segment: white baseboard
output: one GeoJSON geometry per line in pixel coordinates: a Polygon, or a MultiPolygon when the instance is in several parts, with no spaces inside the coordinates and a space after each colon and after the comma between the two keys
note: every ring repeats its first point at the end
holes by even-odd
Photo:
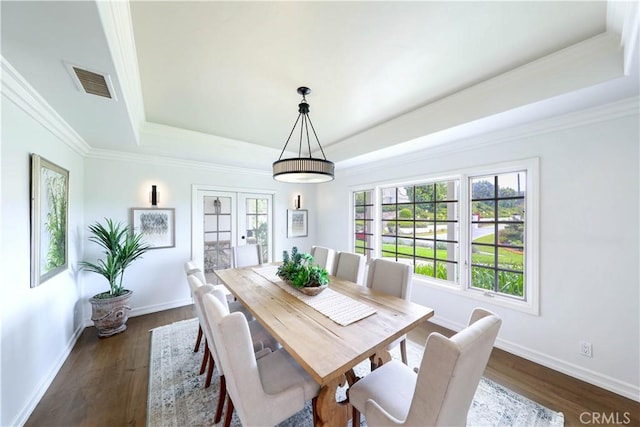
{"type": "MultiPolygon", "coordinates": [[[[134,317],[166,310],[180,307],[188,305],[193,304],[193,300],[191,298],[187,298],[189,299],[177,300],[166,303],[145,306],[132,309],[129,313],[129,317],[134,317]]],[[[84,327],[89,327],[93,326],[93,321],[89,318],[84,319],[84,327]]]]}
{"type": "MultiPolygon", "coordinates": [[[[640,402],[640,387],[584,368],[580,366],[561,360],[503,339],[497,339],[495,345],[496,347],[515,355],[578,379],[636,401],[640,402]]],[[[451,330],[456,331],[463,329],[466,325],[459,324],[440,317],[436,316],[429,320],[433,323],[451,330]]]]}
{"type": "Polygon", "coordinates": [[[69,340],[65,348],[53,365],[49,373],[42,381],[38,387],[34,391],[32,396],[10,425],[21,426],[25,425],[28,419],[31,415],[33,411],[44,395],[53,381],[74,347],[78,339],[85,328],[85,324],[79,324],[78,326],[69,340]]]}
{"type": "Polygon", "coordinates": [[[187,299],[177,300],[166,303],[145,306],[132,309],[130,313],[130,317],[134,317],[157,312],[180,307],[188,305],[193,304],[193,300],[190,298],[187,299]]]}
{"type": "Polygon", "coordinates": [[[640,402],[640,388],[631,384],[611,377],[556,358],[521,346],[517,344],[504,340],[496,340],[496,347],[534,362],[591,384],[602,388],[636,401],[640,402]]]}

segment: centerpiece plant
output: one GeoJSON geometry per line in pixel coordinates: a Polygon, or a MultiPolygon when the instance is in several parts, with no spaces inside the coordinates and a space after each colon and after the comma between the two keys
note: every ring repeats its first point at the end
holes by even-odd
{"type": "Polygon", "coordinates": [[[301,288],[322,287],[328,285],[329,279],[327,270],[318,265],[314,265],[314,258],[310,253],[298,252],[298,248],[294,246],[291,251],[291,256],[287,250],[283,251],[283,261],[276,272],[278,276],[296,288],[301,288]]]}

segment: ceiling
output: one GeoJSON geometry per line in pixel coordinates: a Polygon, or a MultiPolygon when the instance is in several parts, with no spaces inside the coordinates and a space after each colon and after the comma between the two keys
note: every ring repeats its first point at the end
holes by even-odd
{"type": "Polygon", "coordinates": [[[328,158],[343,167],[397,152],[416,150],[508,126],[520,121],[533,120],[637,95],[637,4],[633,2],[479,2],[281,2],[147,1],[111,2],[1,1],[2,57],[66,120],[93,153],[112,151],[150,154],[267,169],[280,152],[297,115],[298,86],[310,86],[310,116],[328,158]],[[110,76],[117,101],[82,93],[74,84],[67,63],[110,76]]]}

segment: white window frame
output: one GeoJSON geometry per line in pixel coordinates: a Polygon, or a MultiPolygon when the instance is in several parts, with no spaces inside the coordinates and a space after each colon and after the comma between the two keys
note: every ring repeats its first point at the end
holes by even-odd
{"type": "Polygon", "coordinates": [[[381,257],[381,206],[379,195],[382,188],[421,184],[426,182],[443,181],[455,179],[459,180],[459,231],[460,235],[459,246],[459,284],[421,275],[414,275],[414,285],[425,286],[482,302],[512,309],[534,315],[539,315],[539,162],[538,157],[467,168],[454,172],[448,172],[394,182],[382,182],[350,188],[350,227],[351,231],[350,246],[355,247],[355,222],[353,210],[354,192],[374,189],[374,205],[375,242],[374,257],[381,257]],[[526,194],[525,207],[526,211],[525,264],[525,292],[523,300],[489,291],[470,287],[470,269],[471,253],[470,230],[470,211],[471,197],[469,189],[469,181],[471,177],[506,173],[516,171],[526,171],[526,194]]]}
{"type": "Polygon", "coordinates": [[[376,258],[379,254],[380,238],[379,239],[380,231],[380,227],[378,223],[379,214],[377,209],[379,205],[378,188],[376,185],[366,185],[362,186],[350,187],[349,200],[349,218],[350,240],[349,244],[351,249],[355,251],[355,245],[356,241],[355,236],[356,232],[355,225],[355,193],[359,192],[368,191],[372,191],[372,200],[373,208],[372,213],[373,235],[373,240],[372,257],[376,258]]]}

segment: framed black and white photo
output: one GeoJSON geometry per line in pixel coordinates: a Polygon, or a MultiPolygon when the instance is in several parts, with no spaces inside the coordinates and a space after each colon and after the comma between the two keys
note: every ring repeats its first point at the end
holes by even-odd
{"type": "Polygon", "coordinates": [[[175,208],[131,208],[132,227],[135,233],[142,233],[144,241],[150,245],[152,249],[161,248],[169,248],[175,246],[175,208]]]}
{"type": "Polygon", "coordinates": [[[31,278],[30,283],[31,287],[35,287],[68,268],[68,214],[69,192],[69,171],[35,154],[31,154],[31,278]]]}
{"type": "Polygon", "coordinates": [[[287,209],[287,237],[304,237],[308,236],[308,211],[305,209],[301,209],[295,210],[287,209]]]}

